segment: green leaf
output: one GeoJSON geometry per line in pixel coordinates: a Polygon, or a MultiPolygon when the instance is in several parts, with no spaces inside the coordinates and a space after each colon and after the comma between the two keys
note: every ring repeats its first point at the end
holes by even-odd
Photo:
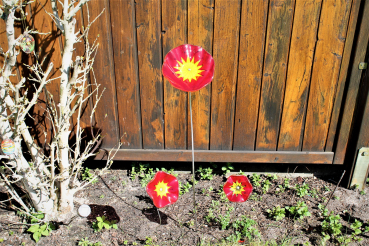
{"type": "Polygon", "coordinates": [[[37,225],[33,225],[26,231],[33,232],[33,233],[39,230],[39,224],[35,224],[37,225]]]}
{"type": "Polygon", "coordinates": [[[118,228],[116,224],[114,224],[111,226],[115,229],[119,229],[118,228]]]}
{"type": "Polygon", "coordinates": [[[40,233],[44,236],[48,236],[50,234],[49,230],[45,230],[40,233]]]}
{"type": "Polygon", "coordinates": [[[41,234],[40,232],[35,232],[33,235],[33,237],[37,244],[38,240],[39,241],[41,234]]]}
{"type": "Polygon", "coordinates": [[[103,227],[103,223],[101,222],[98,223],[98,228],[101,230],[103,227]]]}
{"type": "Polygon", "coordinates": [[[46,229],[47,225],[48,224],[45,224],[41,226],[40,229],[42,231],[44,231],[46,229]]]}
{"type": "Polygon", "coordinates": [[[100,217],[95,218],[98,220],[96,221],[103,222],[103,219],[100,217]]]}
{"type": "Polygon", "coordinates": [[[110,225],[107,223],[105,223],[104,226],[106,229],[110,229],[110,225]]]}

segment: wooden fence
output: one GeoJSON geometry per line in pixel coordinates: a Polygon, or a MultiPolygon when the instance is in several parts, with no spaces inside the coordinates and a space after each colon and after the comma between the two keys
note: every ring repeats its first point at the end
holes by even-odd
{"type": "MultiPolygon", "coordinates": [[[[199,45],[212,54],[215,62],[215,75],[211,84],[192,95],[194,130],[194,142],[197,161],[220,161],[302,163],[330,163],[343,164],[353,115],[345,116],[347,125],[341,125],[345,100],[356,100],[356,94],[346,96],[350,66],[358,19],[364,7],[369,10],[367,2],[356,0],[164,0],[91,0],[88,13],[86,7],[79,19],[94,18],[105,8],[104,12],[95,22],[90,33],[90,41],[97,34],[100,45],[94,68],[95,78],[105,89],[104,95],[95,113],[94,124],[103,131],[104,139],[102,147],[107,149],[116,147],[119,141],[123,144],[116,159],[151,160],[173,160],[190,161],[191,140],[189,118],[189,95],[172,87],[162,75],[161,68],[164,56],[173,48],[184,43],[199,45]]],[[[50,9],[50,2],[44,0],[35,2],[30,10],[34,18],[33,27],[44,32],[51,31],[56,35],[56,29],[43,9],[50,9]]],[[[35,37],[43,52],[50,51],[58,56],[62,47],[62,37],[57,43],[47,42],[45,37],[35,37]]],[[[55,83],[48,88],[57,93],[59,84],[55,83]]],[[[87,118],[82,121],[86,127],[90,124],[87,118]]],[[[61,63],[55,59],[56,67],[61,63]]]]}

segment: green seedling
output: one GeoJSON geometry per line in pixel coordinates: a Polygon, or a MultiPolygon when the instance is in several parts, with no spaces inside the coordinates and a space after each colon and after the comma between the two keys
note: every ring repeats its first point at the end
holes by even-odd
{"type": "Polygon", "coordinates": [[[104,197],[103,193],[102,195],[99,196],[100,199],[103,199],[104,197]]]}
{"type": "Polygon", "coordinates": [[[360,190],[360,195],[365,195],[366,193],[363,189],[361,192],[360,190]]]}
{"type": "Polygon", "coordinates": [[[150,237],[146,237],[145,244],[145,246],[154,246],[155,244],[154,245],[154,240],[150,237]]]}
{"type": "Polygon", "coordinates": [[[325,217],[328,216],[328,211],[327,207],[326,209],[324,205],[320,204],[318,205],[318,209],[319,209],[321,214],[325,217]]]}
{"type": "Polygon", "coordinates": [[[341,234],[342,224],[340,223],[340,219],[341,219],[340,215],[334,215],[334,213],[335,212],[331,211],[330,215],[326,217],[322,223],[322,231],[326,233],[328,233],[334,236],[341,234]]]}
{"type": "Polygon", "coordinates": [[[100,217],[97,217],[96,220],[98,221],[93,222],[93,228],[95,232],[99,232],[100,231],[104,228],[108,230],[111,228],[115,229],[119,229],[118,228],[116,224],[116,220],[110,221],[106,220],[106,217],[104,216],[100,217]]]}
{"type": "Polygon", "coordinates": [[[263,194],[266,194],[267,193],[269,189],[271,184],[269,180],[267,178],[263,183],[262,188],[263,194]]]}
{"type": "Polygon", "coordinates": [[[277,206],[272,209],[273,210],[267,209],[268,216],[271,217],[277,221],[283,219],[285,216],[285,208],[281,208],[280,206],[277,206]]]}
{"type": "Polygon", "coordinates": [[[98,183],[98,179],[97,178],[90,169],[86,167],[85,169],[81,169],[81,172],[82,180],[86,180],[92,184],[96,183],[97,181],[98,183]]]}
{"type": "Polygon", "coordinates": [[[88,240],[88,237],[84,238],[82,238],[78,243],[79,246],[102,246],[102,243],[100,242],[93,243],[88,240]]]}
{"type": "Polygon", "coordinates": [[[262,196],[257,195],[256,193],[252,193],[249,199],[255,201],[262,201],[262,196]]]}
{"type": "Polygon", "coordinates": [[[210,168],[203,168],[200,166],[197,172],[199,173],[201,181],[202,180],[212,180],[214,175],[211,173],[213,172],[212,168],[208,167],[210,168]]]}
{"type": "Polygon", "coordinates": [[[234,207],[232,206],[230,206],[225,214],[225,215],[220,214],[218,218],[215,219],[216,222],[221,225],[221,230],[225,230],[229,228],[230,224],[231,216],[231,212],[234,211],[234,207]]]}
{"type": "Polygon", "coordinates": [[[332,191],[328,188],[330,187],[324,186],[324,190],[327,192],[328,192],[332,191]]]}
{"type": "Polygon", "coordinates": [[[48,236],[52,230],[55,230],[55,228],[53,224],[51,223],[46,223],[44,224],[35,224],[30,227],[27,231],[32,233],[32,236],[36,243],[39,241],[42,236],[48,236]]]}
{"type": "Polygon", "coordinates": [[[312,189],[310,193],[311,197],[316,198],[318,198],[318,193],[317,189],[313,188],[315,189],[312,189]]]}
{"type": "Polygon", "coordinates": [[[261,185],[261,176],[259,174],[255,174],[254,172],[250,178],[252,182],[253,186],[258,187],[262,186],[261,185]]]}
{"type": "Polygon", "coordinates": [[[271,180],[277,180],[278,178],[276,174],[267,174],[267,177],[271,180]]]}
{"type": "Polygon", "coordinates": [[[227,240],[234,243],[238,243],[239,240],[244,239],[248,239],[249,242],[253,242],[257,240],[258,239],[260,239],[261,235],[259,231],[256,226],[257,222],[243,215],[241,218],[232,223],[231,227],[233,228],[234,232],[232,235],[227,238],[227,240]]]}
{"type": "Polygon", "coordinates": [[[298,200],[296,206],[286,207],[286,211],[287,209],[291,215],[295,218],[302,219],[305,217],[311,216],[311,214],[308,209],[307,205],[303,202],[298,200]]]}
{"type": "Polygon", "coordinates": [[[134,180],[138,178],[142,187],[146,187],[149,181],[154,177],[155,173],[154,169],[149,167],[151,166],[149,164],[145,164],[139,163],[138,165],[134,163],[132,164],[131,175],[131,179],[134,180]]]}
{"type": "Polygon", "coordinates": [[[227,162],[229,163],[226,163],[226,165],[222,167],[222,170],[224,173],[226,175],[232,171],[234,170],[234,168],[231,163],[227,162]]]}
{"type": "Polygon", "coordinates": [[[192,186],[193,185],[189,182],[185,183],[182,187],[181,185],[180,188],[179,194],[182,195],[188,192],[189,192],[189,191],[192,186]]]}
{"type": "Polygon", "coordinates": [[[309,191],[309,187],[308,184],[304,184],[302,185],[296,184],[295,188],[296,192],[296,194],[300,197],[304,197],[304,196],[309,194],[308,189],[309,191]]]}

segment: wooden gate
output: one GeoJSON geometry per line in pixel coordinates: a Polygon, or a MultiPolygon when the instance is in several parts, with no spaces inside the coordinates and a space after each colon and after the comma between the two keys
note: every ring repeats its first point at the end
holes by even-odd
{"type": "MultiPolygon", "coordinates": [[[[349,84],[348,72],[351,68],[353,48],[360,13],[365,13],[364,8],[369,11],[368,1],[352,0],[165,0],[94,0],[89,5],[89,15],[94,18],[105,8],[104,13],[95,23],[90,32],[90,38],[99,34],[100,47],[96,59],[94,70],[97,82],[105,87],[104,95],[95,114],[95,126],[101,129],[105,137],[101,147],[105,149],[117,148],[119,140],[122,145],[116,156],[120,160],[138,160],[191,161],[191,141],[189,119],[189,100],[192,100],[193,109],[195,157],[197,161],[297,163],[329,163],[342,164],[344,160],[352,117],[349,105],[343,118],[344,105],[352,100],[355,106],[356,93],[347,95],[346,88],[349,84]],[[161,69],[164,56],[173,48],[184,43],[199,45],[212,54],[215,62],[215,74],[212,83],[189,98],[187,93],[177,90],[162,76],[161,69]],[[346,125],[341,125],[342,118],[346,119],[346,125]]],[[[46,23],[38,21],[34,28],[45,27],[46,23]]],[[[60,45],[50,44],[60,52],[60,45]]],[[[87,12],[84,8],[82,19],[87,17],[87,12]]],[[[41,10],[36,15],[46,15],[41,10]]],[[[103,152],[96,158],[103,158],[103,152]]]]}

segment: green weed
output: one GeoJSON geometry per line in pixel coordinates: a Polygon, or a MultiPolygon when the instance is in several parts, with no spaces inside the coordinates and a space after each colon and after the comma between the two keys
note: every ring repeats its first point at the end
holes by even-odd
{"type": "Polygon", "coordinates": [[[229,173],[234,170],[234,168],[231,163],[227,162],[229,163],[226,163],[226,165],[222,167],[222,170],[225,175],[227,175],[229,173]]]}
{"type": "Polygon", "coordinates": [[[90,184],[94,184],[94,183],[98,182],[98,180],[96,176],[94,176],[93,172],[88,168],[86,167],[85,169],[81,169],[81,172],[82,180],[86,180],[90,182],[92,183],[90,184]]]}
{"type": "Polygon", "coordinates": [[[210,168],[202,168],[202,167],[201,165],[197,171],[200,176],[200,179],[203,180],[212,180],[214,175],[213,174],[213,169],[209,167],[210,168]]]}
{"type": "Polygon", "coordinates": [[[285,216],[285,208],[281,208],[280,206],[277,206],[272,209],[273,210],[267,209],[268,216],[271,217],[277,221],[283,219],[285,216]]]}
{"type": "Polygon", "coordinates": [[[112,228],[114,229],[118,229],[117,225],[116,224],[116,220],[110,221],[106,220],[106,217],[104,216],[100,217],[97,217],[96,220],[98,221],[93,222],[92,226],[95,232],[99,232],[100,231],[104,228],[108,230],[108,229],[112,228]]]}
{"type": "Polygon", "coordinates": [[[296,192],[296,194],[300,197],[304,197],[304,196],[309,194],[308,189],[309,191],[309,187],[308,184],[304,184],[302,185],[296,184],[295,188],[296,192]]]}
{"type": "Polygon", "coordinates": [[[292,207],[287,206],[286,208],[293,217],[294,218],[302,219],[305,217],[311,216],[311,214],[308,209],[307,205],[302,201],[297,201],[297,202],[296,206],[290,206],[292,207]]]}

